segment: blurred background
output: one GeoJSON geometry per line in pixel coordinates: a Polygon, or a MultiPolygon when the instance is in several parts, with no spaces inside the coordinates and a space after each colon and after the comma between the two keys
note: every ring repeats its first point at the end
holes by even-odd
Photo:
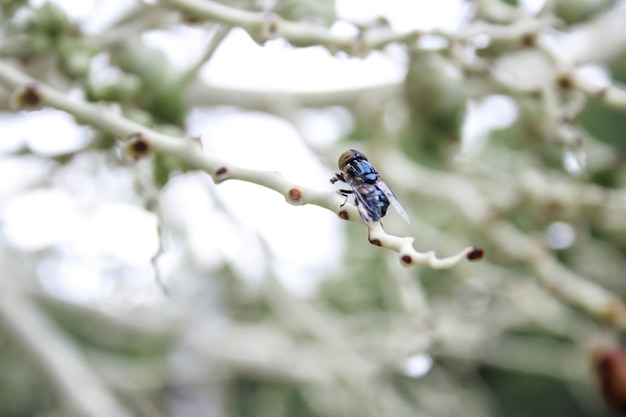
{"type": "Polygon", "coordinates": [[[624,163],[626,54],[626,2],[606,0],[413,0],[366,1],[348,0],[88,0],[1,0],[0,11],[0,416],[507,416],[608,416],[626,412],[626,356],[621,339],[626,329],[626,200],[624,163]],[[78,122],[69,114],[50,107],[28,112],[15,110],[15,88],[7,79],[7,65],[63,92],[69,98],[89,101],[162,133],[201,141],[203,151],[245,168],[278,171],[296,185],[336,192],[331,183],[340,153],[353,147],[366,153],[411,216],[410,226],[391,209],[384,223],[388,234],[415,238],[415,249],[449,256],[470,245],[485,248],[485,259],[478,263],[463,262],[450,269],[402,268],[395,252],[369,244],[365,225],[340,220],[335,213],[314,205],[291,206],[277,193],[252,182],[231,180],[215,185],[211,177],[164,153],[133,161],[120,138],[78,122]],[[272,39],[257,30],[265,22],[279,22],[272,39]],[[296,29],[280,31],[284,21],[296,29]],[[206,10],[222,10],[217,18],[206,10]]]}

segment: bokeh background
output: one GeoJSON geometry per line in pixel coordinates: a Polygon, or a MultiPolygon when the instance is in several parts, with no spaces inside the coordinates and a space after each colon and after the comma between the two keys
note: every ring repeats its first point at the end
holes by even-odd
{"type": "Polygon", "coordinates": [[[626,329],[626,199],[624,166],[626,53],[626,2],[603,0],[500,1],[496,0],[333,1],[281,0],[42,1],[2,0],[0,8],[0,416],[533,416],[610,416],[626,409],[626,354],[620,341],[626,329]],[[335,213],[315,205],[292,206],[280,195],[251,181],[230,180],[216,185],[209,175],[165,153],[134,160],[124,139],[75,120],[73,115],[51,107],[28,111],[19,109],[19,90],[8,74],[14,69],[62,92],[69,99],[89,101],[162,133],[202,142],[201,150],[244,168],[277,171],[296,185],[336,192],[330,182],[340,153],[353,147],[366,153],[410,214],[410,226],[391,209],[384,223],[388,234],[415,238],[415,249],[449,256],[470,245],[485,248],[485,259],[478,263],[462,262],[448,270],[401,266],[395,252],[369,244],[365,225],[340,220],[335,213]],[[264,22],[278,22],[277,34],[269,39],[255,30],[264,22]],[[282,22],[292,22],[306,41],[280,30],[282,22]],[[221,17],[207,14],[216,7],[221,17]]]}

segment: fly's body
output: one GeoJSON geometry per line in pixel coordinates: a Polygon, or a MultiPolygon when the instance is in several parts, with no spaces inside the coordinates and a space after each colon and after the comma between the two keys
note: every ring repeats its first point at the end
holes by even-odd
{"type": "Polygon", "coordinates": [[[355,204],[363,221],[367,224],[381,220],[385,216],[390,203],[406,221],[409,222],[408,215],[393,193],[383,180],[364,154],[356,150],[349,150],[341,154],[338,164],[340,170],[330,181],[333,183],[340,181],[347,183],[350,187],[350,190],[339,190],[339,193],[347,198],[349,194],[353,194],[355,199],[355,204]]]}

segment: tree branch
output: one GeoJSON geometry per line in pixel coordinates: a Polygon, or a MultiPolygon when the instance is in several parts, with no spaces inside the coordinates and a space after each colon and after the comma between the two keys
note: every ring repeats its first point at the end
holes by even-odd
{"type": "Polygon", "coordinates": [[[493,40],[504,41],[516,40],[528,35],[536,34],[544,27],[554,24],[554,18],[529,18],[506,25],[499,25],[480,22],[469,26],[455,33],[436,28],[430,31],[414,30],[403,32],[397,32],[385,26],[377,26],[360,32],[355,36],[345,36],[336,34],[326,27],[309,23],[288,21],[276,15],[249,11],[228,6],[209,0],[159,0],[163,6],[178,9],[199,18],[212,20],[226,24],[243,28],[257,41],[262,43],[270,39],[282,38],[295,46],[302,47],[322,45],[332,52],[343,51],[356,56],[364,56],[371,51],[381,49],[392,43],[404,43],[409,44],[416,41],[425,34],[442,37],[451,41],[466,40],[481,34],[488,34],[493,40]]]}
{"type": "MultiPolygon", "coordinates": [[[[208,173],[216,183],[234,179],[258,184],[280,193],[288,203],[294,205],[313,204],[330,210],[345,220],[362,222],[357,210],[353,205],[345,204],[344,198],[340,196],[331,189],[315,189],[301,186],[291,183],[278,172],[257,170],[236,166],[214,155],[204,152],[196,142],[163,134],[120,116],[102,106],[71,98],[57,90],[38,82],[15,68],[0,62],[0,83],[13,91],[13,101],[17,108],[27,109],[48,106],[64,111],[74,116],[76,120],[127,140],[126,150],[135,159],[155,153],[171,156],[194,168],[208,173]]],[[[435,268],[451,268],[463,259],[477,260],[482,257],[482,250],[467,248],[450,257],[439,259],[432,252],[422,253],[412,249],[413,239],[396,237],[385,233],[380,224],[374,226],[370,241],[377,246],[386,247],[400,253],[400,262],[405,266],[420,265],[435,268]]]]}

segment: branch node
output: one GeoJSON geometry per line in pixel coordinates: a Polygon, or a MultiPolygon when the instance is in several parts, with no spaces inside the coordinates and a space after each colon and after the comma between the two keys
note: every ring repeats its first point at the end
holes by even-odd
{"type": "Polygon", "coordinates": [[[523,47],[527,48],[531,48],[536,46],[537,42],[537,37],[538,35],[535,31],[534,32],[525,34],[520,38],[520,42],[523,47]]]}
{"type": "Polygon", "coordinates": [[[267,13],[265,17],[258,23],[257,22],[255,33],[250,33],[257,42],[262,46],[266,41],[277,38],[279,36],[280,28],[282,21],[281,17],[274,13],[267,13]]]}
{"type": "Polygon", "coordinates": [[[126,154],[136,161],[141,158],[147,155],[151,150],[151,148],[148,140],[144,134],[139,132],[135,132],[127,137],[127,143],[125,148],[126,154]]]}
{"type": "Polygon", "coordinates": [[[14,96],[11,101],[12,106],[17,109],[31,109],[40,107],[42,104],[42,98],[43,94],[41,90],[37,84],[34,83],[17,90],[14,96]]]}
{"type": "Polygon", "coordinates": [[[278,35],[281,21],[282,21],[281,17],[274,13],[271,13],[268,17],[266,24],[266,26],[264,31],[267,39],[273,39],[278,35]]]}
{"type": "Polygon", "coordinates": [[[292,187],[294,188],[289,189],[288,194],[287,192],[288,200],[291,204],[300,205],[302,204],[302,192],[296,187],[292,187]]]}
{"type": "Polygon", "coordinates": [[[570,74],[566,73],[561,73],[555,78],[555,82],[558,87],[560,91],[566,92],[571,91],[574,87],[574,82],[571,77],[570,74]]]}
{"type": "Polygon", "coordinates": [[[216,170],[213,176],[214,182],[217,184],[229,179],[229,173],[227,168],[223,166],[216,170]]]}

